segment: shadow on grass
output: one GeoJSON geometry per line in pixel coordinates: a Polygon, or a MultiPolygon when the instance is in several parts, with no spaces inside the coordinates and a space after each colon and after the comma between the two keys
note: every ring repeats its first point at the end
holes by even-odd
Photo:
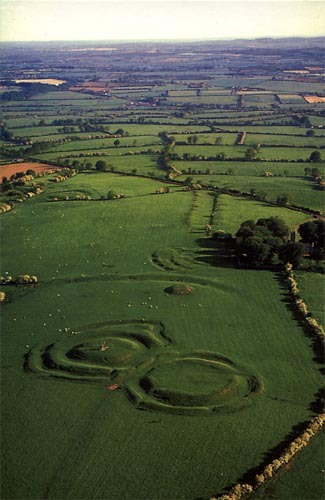
{"type": "MultiPolygon", "coordinates": [[[[279,285],[282,296],[281,301],[286,304],[287,309],[291,312],[293,318],[302,329],[305,335],[311,342],[311,346],[314,353],[314,361],[319,364],[324,364],[324,346],[321,338],[316,334],[312,330],[304,320],[294,303],[289,293],[287,284],[283,275],[279,273],[274,275],[279,285]]],[[[255,481],[255,476],[261,473],[263,469],[275,459],[285,452],[291,442],[301,434],[306,429],[310,422],[304,421],[293,426],[291,430],[278,445],[266,452],[261,463],[257,466],[250,469],[241,476],[238,481],[240,483],[248,483],[253,484],[255,481]]],[[[321,387],[314,395],[314,400],[308,405],[308,410],[313,413],[319,414],[325,412],[325,389],[321,387]]],[[[228,486],[225,490],[230,491],[234,484],[228,486]]],[[[324,369],[320,368],[321,373],[324,373],[324,369]]]]}
{"type": "MultiPolygon", "coordinates": [[[[306,429],[310,422],[309,421],[305,421],[300,423],[293,426],[291,430],[278,445],[271,449],[267,451],[264,455],[262,462],[257,466],[252,468],[243,474],[243,475],[238,482],[243,483],[255,483],[254,479],[256,475],[261,473],[263,469],[275,459],[282,455],[292,442],[296,438],[306,429]]],[[[231,487],[228,488],[231,489],[231,487]]]]}
{"type": "MultiPolygon", "coordinates": [[[[254,484],[256,475],[261,473],[266,466],[283,454],[292,442],[296,438],[303,433],[310,423],[309,421],[304,421],[293,426],[291,430],[278,445],[266,452],[261,463],[257,466],[250,469],[242,475],[238,481],[240,483],[247,483],[254,484]]],[[[324,411],[324,389],[321,389],[314,394],[315,400],[309,405],[308,409],[314,413],[320,413],[324,411]]],[[[225,489],[229,492],[235,483],[225,489]]]]}
{"type": "MultiPolygon", "coordinates": [[[[293,318],[298,324],[301,328],[305,335],[310,341],[314,356],[313,360],[319,364],[324,365],[325,358],[324,345],[323,341],[319,335],[317,335],[304,319],[302,315],[299,311],[289,293],[287,284],[284,277],[280,272],[274,277],[279,284],[282,296],[281,301],[285,303],[286,307],[291,313],[293,318]]],[[[324,367],[320,368],[321,373],[324,374],[324,367]]]]}
{"type": "Polygon", "coordinates": [[[194,260],[198,262],[205,263],[213,266],[230,267],[236,267],[236,260],[233,242],[230,240],[214,239],[210,237],[206,237],[204,238],[198,238],[196,242],[202,250],[197,251],[197,255],[194,260]]]}

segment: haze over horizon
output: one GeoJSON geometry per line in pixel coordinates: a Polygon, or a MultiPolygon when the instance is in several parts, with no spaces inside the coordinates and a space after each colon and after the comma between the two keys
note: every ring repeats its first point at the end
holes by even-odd
{"type": "Polygon", "coordinates": [[[88,0],[3,0],[0,5],[0,42],[27,41],[107,41],[111,42],[132,41],[164,41],[240,39],[302,37],[316,37],[325,35],[325,3],[319,0],[296,0],[258,1],[189,0],[185,1],[159,0],[96,0],[92,2],[88,0]]]}

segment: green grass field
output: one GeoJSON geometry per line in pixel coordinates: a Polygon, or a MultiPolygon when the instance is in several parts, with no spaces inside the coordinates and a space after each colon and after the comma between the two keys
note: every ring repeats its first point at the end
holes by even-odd
{"type": "MultiPolygon", "coordinates": [[[[140,197],[154,194],[156,190],[167,185],[158,181],[149,179],[143,179],[139,177],[133,177],[126,180],[125,176],[121,176],[116,174],[106,173],[86,173],[70,178],[61,184],[49,183],[46,192],[43,194],[41,199],[69,195],[73,197],[77,193],[89,195],[92,198],[97,200],[106,195],[111,190],[117,193],[123,193],[127,197],[140,197]]],[[[172,186],[170,188],[172,192],[180,189],[172,186]]]]}
{"type": "MultiPolygon", "coordinates": [[[[324,158],[324,123],[321,104],[307,104],[301,95],[322,92],[322,83],[288,80],[282,69],[300,59],[281,52],[262,61],[259,50],[237,54],[237,48],[209,53],[198,43],[198,60],[186,49],[179,62],[168,56],[179,50],[174,44],[166,44],[166,53],[155,46],[155,56],[142,45],[141,52],[128,52],[128,60],[122,55],[98,53],[77,55],[64,52],[62,66],[53,68],[54,76],[74,82],[96,81],[108,83],[108,96],[63,90],[40,93],[31,98],[0,100],[4,130],[12,133],[15,139],[1,140],[1,164],[35,160],[74,164],[80,173],[59,183],[51,175],[16,186],[3,184],[2,204],[14,200],[13,209],[1,215],[1,276],[36,275],[39,284],[0,286],[7,296],[1,304],[1,499],[6,500],[177,500],[205,499],[224,494],[235,484],[250,479],[277,455],[279,450],[318,410],[316,403],[323,380],[314,342],[296,314],[280,271],[241,268],[234,257],[233,240],[210,238],[206,225],[234,236],[243,221],[278,216],[293,230],[313,216],[307,209],[324,213],[324,193],[305,169],[325,165],[308,161],[310,154],[317,149],[324,158]],[[163,151],[168,154],[167,139],[158,135],[164,131],[178,143],[170,148],[170,163],[181,173],[174,184],[165,182],[170,172],[160,164],[163,151]],[[32,188],[34,183],[43,183],[44,192],[22,203],[15,202],[16,195],[32,188]],[[304,207],[305,212],[270,204],[282,195],[289,195],[289,203],[304,207]],[[260,144],[257,161],[243,161],[247,148],[260,144]],[[73,119],[74,132],[63,133],[63,125],[53,126],[52,121],[73,119]],[[27,152],[32,143],[49,141],[40,153],[27,152]],[[81,132],[77,123],[96,123],[96,132],[81,132]],[[104,159],[110,172],[95,172],[96,161],[104,159]],[[175,155],[200,155],[196,160],[175,160],[175,155]],[[210,189],[189,189],[190,183],[210,185],[210,189]],[[243,145],[236,145],[242,131],[247,134],[243,145]],[[116,146],[114,134],[121,128],[123,132],[116,146]],[[197,144],[187,144],[188,137],[196,135],[197,144]],[[255,194],[257,199],[239,196],[241,192],[255,194]],[[255,65],[262,62],[261,72],[254,74],[255,65]],[[206,160],[224,153],[224,160],[206,160]],[[110,192],[123,197],[108,200],[110,192]],[[238,191],[221,195],[219,189],[238,191]],[[312,127],[315,137],[305,135],[312,127]],[[199,72],[195,64],[204,59],[199,72]]],[[[252,500],[320,500],[323,495],[323,440],[320,435],[271,481],[253,493],[252,500]]],[[[324,324],[324,276],[317,272],[295,271],[300,292],[313,316],[324,324]]],[[[7,59],[3,79],[7,78],[15,62],[7,59]]],[[[37,71],[51,75],[51,65],[43,64],[37,71]]],[[[35,60],[49,57],[38,51],[35,60]]]]}
{"type": "Polygon", "coordinates": [[[297,276],[298,286],[300,290],[300,294],[308,305],[308,307],[313,316],[315,316],[321,324],[325,324],[324,311],[324,293],[325,293],[323,276],[319,274],[315,273],[311,273],[297,272],[297,276]]]}
{"type": "MultiPolygon", "coordinates": [[[[82,174],[61,185],[64,190],[88,188],[91,193],[100,194],[109,188],[126,191],[131,197],[114,201],[48,203],[44,194],[2,217],[2,239],[12,243],[2,251],[2,274],[37,274],[41,283],[34,288],[10,288],[3,310],[2,334],[3,378],[2,398],[4,402],[2,451],[6,457],[3,498],[106,498],[108,489],[112,498],[177,498],[210,497],[236,481],[249,469],[261,463],[265,454],[281,442],[295,424],[311,417],[308,407],[321,382],[310,343],[283,300],[284,294],[274,273],[263,271],[249,271],[211,266],[207,263],[210,250],[203,245],[205,224],[214,199],[205,192],[196,194],[179,192],[156,196],[146,196],[159,183],[107,174],[82,174]],[[165,290],[181,281],[189,282],[194,292],[187,296],[169,295],[165,290]],[[166,271],[164,267],[169,250],[173,249],[174,271],[166,271]],[[110,349],[101,355],[98,349],[104,338],[110,349]],[[121,388],[111,392],[106,388],[116,382],[121,388]],[[148,328],[155,332],[149,345],[148,328]],[[20,481],[13,480],[18,469],[20,481]],[[130,338],[128,348],[123,339],[130,338]]],[[[220,224],[229,230],[246,217],[270,215],[269,207],[248,206],[249,202],[220,197],[220,224]],[[238,219],[231,219],[230,210],[236,211],[238,219]]],[[[296,224],[300,216],[280,208],[288,223],[296,224]]]]}
{"type": "Polygon", "coordinates": [[[301,451],[294,460],[290,467],[283,471],[265,487],[263,487],[251,496],[252,500],[264,500],[267,498],[271,498],[275,500],[290,500],[294,498],[302,498],[312,500],[319,500],[321,493],[318,487],[319,484],[323,483],[324,468],[322,466],[324,458],[324,434],[322,433],[311,441],[308,447],[301,451]],[[297,481],[297,478],[303,478],[303,481],[297,481]]]}
{"type": "MultiPolygon", "coordinates": [[[[251,189],[255,189],[257,193],[264,193],[270,201],[275,202],[278,196],[284,194],[288,194],[292,203],[299,206],[305,207],[323,212],[324,208],[324,202],[323,191],[316,189],[315,183],[308,179],[302,178],[272,177],[259,177],[235,175],[203,175],[198,176],[203,183],[209,183],[219,188],[234,189],[241,190],[249,193],[251,189]]],[[[184,180],[188,176],[184,175],[179,178],[184,180]]]]}
{"type": "Polygon", "coordinates": [[[256,161],[252,162],[241,162],[231,161],[175,161],[174,163],[178,170],[188,172],[189,174],[194,173],[200,176],[208,171],[210,174],[215,175],[231,173],[231,175],[238,175],[248,177],[255,176],[259,177],[263,176],[265,171],[271,172],[274,176],[289,177],[303,177],[305,174],[306,163],[267,162],[269,163],[256,161]]]}
{"type": "Polygon", "coordinates": [[[269,206],[264,203],[256,201],[252,201],[244,198],[237,198],[226,195],[218,195],[217,211],[215,219],[216,221],[216,229],[221,229],[234,235],[243,221],[250,220],[256,221],[261,218],[278,217],[285,220],[288,226],[292,228],[305,221],[308,217],[303,213],[292,211],[282,207],[269,206]]]}

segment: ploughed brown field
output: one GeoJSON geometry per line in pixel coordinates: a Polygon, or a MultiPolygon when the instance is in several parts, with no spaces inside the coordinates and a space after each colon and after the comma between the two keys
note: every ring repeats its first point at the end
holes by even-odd
{"type": "Polygon", "coordinates": [[[33,162],[16,162],[11,164],[0,165],[0,183],[2,182],[2,178],[7,176],[8,180],[14,174],[18,172],[25,172],[30,169],[34,170],[37,174],[44,171],[59,170],[62,168],[57,166],[57,167],[46,164],[39,163],[33,162]]]}
{"type": "Polygon", "coordinates": [[[305,95],[304,98],[308,103],[325,103],[325,97],[323,96],[311,96],[305,95]]]}

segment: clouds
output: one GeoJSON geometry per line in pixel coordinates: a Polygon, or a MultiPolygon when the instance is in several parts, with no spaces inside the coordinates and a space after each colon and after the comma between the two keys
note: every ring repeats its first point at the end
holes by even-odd
{"type": "Polygon", "coordinates": [[[323,34],[325,4],[320,1],[269,1],[247,2],[243,0],[233,2],[217,0],[212,1],[198,0],[175,1],[171,0],[130,0],[126,1],[120,0],[42,0],[3,0],[0,5],[1,24],[0,31],[2,40],[126,40],[153,39],[204,39],[276,36],[318,36],[323,34]]]}

